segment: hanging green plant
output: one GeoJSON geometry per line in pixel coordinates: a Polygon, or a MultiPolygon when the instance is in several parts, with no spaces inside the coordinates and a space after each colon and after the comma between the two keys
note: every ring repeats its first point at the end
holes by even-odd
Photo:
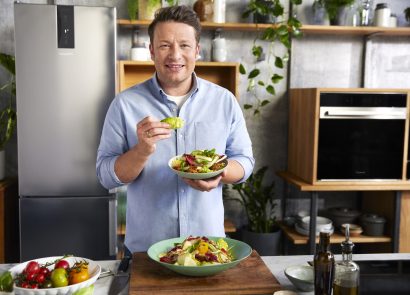
{"type": "Polygon", "coordinates": [[[0,111],[0,150],[4,150],[6,144],[11,138],[14,133],[15,128],[17,123],[17,118],[15,109],[13,107],[13,99],[16,95],[15,70],[15,60],[14,56],[9,55],[0,53],[0,64],[10,73],[11,77],[9,81],[0,88],[0,92],[7,92],[9,97],[5,107],[0,111]]]}
{"type": "MultiPolygon", "coordinates": [[[[259,18],[262,16],[269,18],[269,16],[274,17],[276,22],[258,34],[253,43],[251,50],[252,54],[255,58],[255,64],[252,69],[246,70],[245,66],[241,63],[239,70],[242,75],[247,75],[248,84],[247,91],[252,93],[254,100],[254,104],[244,104],[244,110],[253,110],[254,115],[259,114],[262,108],[271,102],[271,98],[276,95],[276,87],[284,78],[281,73],[289,60],[291,45],[291,39],[294,37],[300,37],[302,34],[300,30],[302,24],[295,16],[291,15],[285,21],[285,10],[283,5],[280,0],[251,0],[243,14],[244,18],[257,14],[259,18]],[[265,81],[260,77],[262,69],[258,68],[257,61],[264,59],[263,47],[257,43],[259,41],[269,42],[269,51],[266,58],[268,63],[272,63],[274,66],[269,68],[269,78],[265,81]],[[274,49],[276,44],[282,44],[286,49],[286,53],[283,55],[276,54],[274,49]],[[258,96],[258,88],[263,88],[265,94],[262,99],[258,96]]],[[[300,5],[303,0],[290,0],[291,5],[300,5]]]]}

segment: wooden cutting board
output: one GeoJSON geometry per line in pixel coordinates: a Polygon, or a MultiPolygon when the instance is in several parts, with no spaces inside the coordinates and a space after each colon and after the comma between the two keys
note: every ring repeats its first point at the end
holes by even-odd
{"type": "Polygon", "coordinates": [[[129,294],[135,295],[156,294],[193,294],[197,295],[222,294],[226,295],[239,294],[268,294],[272,295],[275,291],[282,289],[280,284],[267,267],[257,252],[254,249],[251,256],[232,268],[213,276],[205,277],[194,277],[184,276],[174,272],[164,267],[150,259],[146,253],[133,253],[131,273],[129,287],[129,294]]]}

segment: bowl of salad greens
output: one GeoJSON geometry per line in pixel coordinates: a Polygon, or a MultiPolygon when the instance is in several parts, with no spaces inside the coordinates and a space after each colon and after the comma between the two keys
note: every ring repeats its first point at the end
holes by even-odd
{"type": "Polygon", "coordinates": [[[194,179],[208,179],[217,176],[223,172],[226,168],[228,164],[227,159],[225,155],[220,155],[215,152],[215,148],[210,150],[195,150],[188,154],[184,154],[180,155],[174,157],[169,160],[168,165],[172,171],[181,177],[185,178],[194,179]]]}
{"type": "Polygon", "coordinates": [[[188,276],[209,276],[217,274],[233,267],[250,256],[252,249],[249,245],[241,241],[223,237],[196,237],[190,236],[185,238],[183,237],[169,239],[158,242],[152,245],[147,252],[149,257],[156,262],[169,269],[177,273],[188,276]]]}

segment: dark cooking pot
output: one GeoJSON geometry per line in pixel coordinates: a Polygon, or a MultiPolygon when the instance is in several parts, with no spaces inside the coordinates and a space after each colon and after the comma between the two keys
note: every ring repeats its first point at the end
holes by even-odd
{"type": "Polygon", "coordinates": [[[384,233],[384,229],[386,221],[387,220],[383,217],[376,214],[365,214],[359,219],[361,219],[361,223],[364,231],[363,234],[371,236],[382,236],[384,233]]]}
{"type": "Polygon", "coordinates": [[[351,208],[335,207],[337,208],[332,208],[328,209],[326,214],[329,219],[331,219],[336,227],[340,227],[343,224],[347,223],[352,224],[356,223],[357,218],[359,217],[361,213],[359,211],[350,209],[351,208]]]}

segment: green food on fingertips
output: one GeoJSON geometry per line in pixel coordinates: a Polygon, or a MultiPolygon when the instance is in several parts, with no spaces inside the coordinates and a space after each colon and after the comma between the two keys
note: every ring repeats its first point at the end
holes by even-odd
{"type": "Polygon", "coordinates": [[[184,121],[182,118],[178,117],[170,117],[163,119],[160,121],[166,123],[170,125],[172,129],[177,129],[183,127],[185,122],[184,121]]]}

